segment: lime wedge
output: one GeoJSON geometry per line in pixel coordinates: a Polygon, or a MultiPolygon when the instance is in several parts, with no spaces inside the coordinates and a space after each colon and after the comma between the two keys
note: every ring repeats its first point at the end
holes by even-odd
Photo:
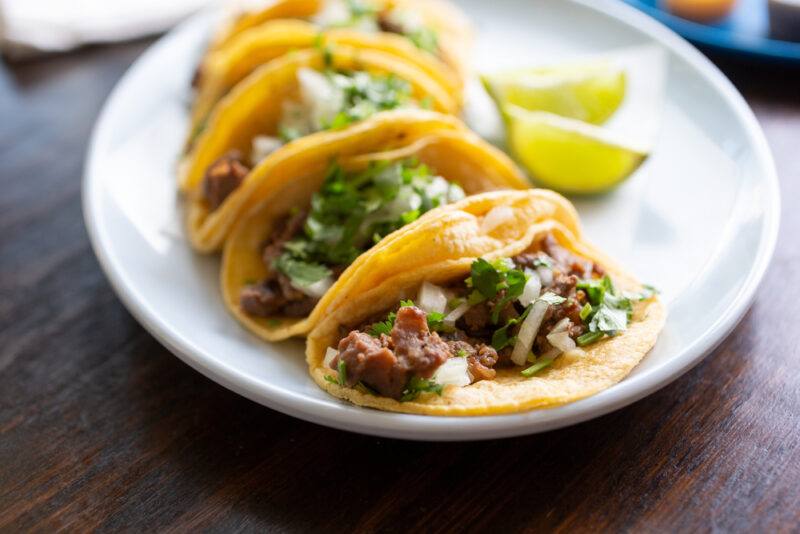
{"type": "Polygon", "coordinates": [[[518,69],[482,76],[483,84],[500,108],[507,104],[513,104],[532,111],[544,111],[598,125],[603,123],[614,114],[624,100],[626,91],[626,76],[624,68],[611,61],[598,59],[587,63],[578,63],[561,66],[518,69]]]}
{"type": "Polygon", "coordinates": [[[647,146],[635,142],[603,127],[541,111],[530,111],[514,105],[507,105],[504,109],[508,123],[508,142],[512,151],[520,162],[525,165],[535,180],[547,187],[568,193],[592,194],[605,191],[617,185],[635,171],[647,157],[649,151],[647,146]]]}

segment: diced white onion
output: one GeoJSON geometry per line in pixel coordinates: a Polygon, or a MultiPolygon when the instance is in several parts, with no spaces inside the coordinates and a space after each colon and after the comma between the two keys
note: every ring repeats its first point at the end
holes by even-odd
{"type": "Polygon", "coordinates": [[[443,320],[444,325],[448,327],[454,327],[456,322],[468,311],[470,307],[468,302],[463,302],[449,313],[443,320]]]}
{"type": "Polygon", "coordinates": [[[292,285],[305,294],[315,298],[321,298],[330,288],[333,284],[333,278],[329,276],[305,287],[292,285]]]}
{"type": "Polygon", "coordinates": [[[527,356],[531,349],[540,328],[546,311],[549,305],[546,301],[541,300],[537,300],[534,304],[529,314],[521,326],[512,354],[511,358],[514,363],[519,366],[525,365],[527,361],[527,356]]]}
{"type": "Polygon", "coordinates": [[[543,287],[547,287],[553,284],[553,274],[552,269],[547,267],[541,266],[536,269],[537,274],[538,274],[541,281],[543,287]]]}
{"type": "Polygon", "coordinates": [[[463,199],[466,195],[463,189],[459,185],[454,183],[450,183],[448,191],[447,198],[448,202],[452,203],[463,199]]]}
{"type": "Polygon", "coordinates": [[[438,313],[442,313],[445,311],[447,304],[447,297],[443,289],[436,285],[426,281],[421,285],[418,296],[418,305],[425,311],[429,313],[435,312],[438,313]]]}
{"type": "Polygon", "coordinates": [[[431,198],[441,197],[446,198],[449,190],[450,184],[447,180],[440,176],[437,176],[432,178],[430,183],[426,186],[425,191],[426,195],[431,198]]]}
{"type": "Polygon", "coordinates": [[[432,378],[437,383],[443,385],[452,385],[461,387],[471,384],[471,379],[468,370],[468,362],[466,357],[454,357],[449,359],[439,367],[432,378]]]}
{"type": "Polygon", "coordinates": [[[513,209],[507,206],[498,206],[491,209],[482,220],[480,228],[483,233],[491,233],[496,228],[512,219],[514,215],[513,209]]]}
{"type": "Polygon", "coordinates": [[[254,165],[259,163],[282,146],[283,142],[279,138],[270,136],[260,135],[252,139],[252,146],[251,161],[254,165]]]}
{"type": "Polygon", "coordinates": [[[297,73],[298,80],[302,97],[305,103],[311,111],[311,117],[316,130],[321,129],[323,124],[330,122],[339,112],[343,108],[344,98],[342,90],[336,86],[323,74],[315,70],[307,68],[300,68],[297,73]]]}
{"type": "Polygon", "coordinates": [[[332,347],[327,347],[325,355],[323,361],[323,368],[331,368],[331,364],[334,358],[340,354],[338,350],[332,347]]]}
{"type": "Polygon", "coordinates": [[[526,307],[539,297],[541,292],[541,280],[536,272],[531,272],[522,292],[518,300],[521,305],[526,307]]]}
{"type": "Polygon", "coordinates": [[[549,333],[552,334],[568,330],[569,326],[572,324],[569,318],[565,317],[560,320],[553,328],[549,333]]]}
{"type": "Polygon", "coordinates": [[[570,351],[576,348],[576,343],[569,335],[569,331],[561,331],[559,332],[547,334],[547,339],[550,344],[561,352],[565,352],[570,351]]]}

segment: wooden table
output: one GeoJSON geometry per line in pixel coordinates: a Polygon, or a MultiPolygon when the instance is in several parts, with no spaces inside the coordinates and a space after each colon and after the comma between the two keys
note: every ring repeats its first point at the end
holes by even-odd
{"type": "Polygon", "coordinates": [[[431,444],[378,439],[332,430],[284,416],[239,397],[200,375],[174,357],[136,323],[116,298],[92,254],[81,217],[80,182],[87,139],[98,110],[115,81],[148,43],[140,42],[0,68],[0,532],[71,530],[147,530],[404,531],[486,530],[643,531],[795,531],[800,528],[800,210],[793,205],[800,197],[800,71],[727,63],[721,64],[753,106],[774,150],[782,183],[784,206],[779,247],[754,305],[735,332],[706,360],[670,386],[625,409],[575,427],[523,438],[473,443],[431,444]]]}

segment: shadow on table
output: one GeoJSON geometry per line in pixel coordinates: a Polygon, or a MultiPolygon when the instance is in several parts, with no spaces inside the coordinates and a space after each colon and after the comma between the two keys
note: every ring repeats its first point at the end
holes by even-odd
{"type": "MultiPolygon", "coordinates": [[[[632,406],[587,423],[549,433],[512,439],[462,443],[422,443],[369,437],[333,430],[296,420],[247,401],[211,383],[163,351],[156,366],[161,369],[152,390],[192,391],[190,395],[165,392],[157,403],[149,392],[130,391],[131,398],[141,401],[129,409],[147,421],[145,434],[135,438],[144,454],[158,454],[152,460],[163,467],[135,483],[142,494],[155,476],[168,487],[159,486],[153,512],[165,526],[164,510],[173,510],[169,524],[179,529],[236,528],[240,526],[295,531],[339,530],[355,526],[362,530],[448,529],[457,524],[477,529],[500,529],[569,527],[571,521],[612,529],[631,525],[663,494],[676,491],[672,481],[702,466],[704,449],[717,433],[711,429],[743,400],[734,394],[712,407],[703,396],[719,384],[704,383],[717,371],[693,371],[664,390],[632,406]],[[163,412],[172,403],[175,414],[163,412]]],[[[727,379],[734,380],[751,366],[723,347],[700,367],[724,367],[727,379]]],[[[147,513],[146,503],[137,503],[136,517],[147,513]]],[[[132,368],[145,364],[131,361],[132,368]]],[[[746,334],[748,318],[741,327],[746,334]]]]}

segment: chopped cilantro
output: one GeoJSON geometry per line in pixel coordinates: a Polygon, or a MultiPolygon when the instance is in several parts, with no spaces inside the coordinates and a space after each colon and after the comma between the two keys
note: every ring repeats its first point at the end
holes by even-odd
{"type": "Polygon", "coordinates": [[[445,327],[443,322],[445,315],[439,312],[428,312],[427,315],[427,322],[429,330],[436,332],[443,331],[445,327]]]}
{"type": "Polygon", "coordinates": [[[324,378],[326,381],[334,384],[338,384],[338,380],[337,378],[332,376],[333,375],[325,375],[324,378]]]}
{"type": "Polygon", "coordinates": [[[406,36],[420,49],[432,53],[436,53],[438,46],[438,37],[435,31],[426,27],[420,27],[406,34],[406,36]]]}
{"type": "Polygon", "coordinates": [[[456,357],[466,357],[467,355],[467,351],[464,349],[458,349],[455,354],[456,357]]]}
{"type": "Polygon", "coordinates": [[[532,365],[521,372],[522,375],[528,378],[533,376],[539,372],[546,368],[552,364],[554,360],[550,358],[542,358],[532,365]]]}
{"type": "Polygon", "coordinates": [[[486,299],[494,297],[497,293],[497,287],[501,280],[500,273],[488,262],[484,258],[479,258],[472,263],[470,280],[473,287],[483,295],[486,299]]]}
{"type": "Polygon", "coordinates": [[[292,258],[289,254],[283,253],[276,261],[275,267],[289,277],[294,285],[299,287],[306,288],[322,280],[331,275],[330,269],[320,264],[307,262],[292,258]]]}
{"type": "Polygon", "coordinates": [[[343,359],[340,358],[338,364],[338,384],[341,386],[345,386],[347,381],[346,365],[343,359]]]}
{"type": "Polygon", "coordinates": [[[603,303],[598,309],[589,324],[589,328],[590,332],[602,332],[614,336],[617,332],[626,330],[628,320],[627,311],[619,308],[613,308],[603,303]]]}
{"type": "Polygon", "coordinates": [[[447,203],[447,193],[429,192],[436,177],[431,169],[412,160],[375,163],[360,171],[346,172],[336,164],[331,166],[320,188],[312,197],[310,210],[301,233],[284,244],[283,252],[276,262],[276,268],[288,276],[297,287],[304,288],[330,275],[332,267],[345,267],[382,237],[403,226],[438,202],[447,203]]]}
{"type": "Polygon", "coordinates": [[[401,402],[406,402],[416,399],[420,393],[425,392],[436,393],[437,395],[441,395],[443,390],[443,385],[438,384],[432,380],[420,378],[415,376],[411,378],[405,389],[402,393],[401,402]]]}
{"type": "Polygon", "coordinates": [[[497,302],[493,308],[491,316],[492,323],[496,324],[499,318],[501,311],[506,307],[508,303],[512,302],[518,298],[522,293],[527,281],[527,276],[520,270],[513,269],[504,273],[505,279],[503,284],[506,292],[504,296],[497,302]]]}
{"type": "Polygon", "coordinates": [[[502,327],[494,332],[492,338],[491,343],[494,348],[499,351],[506,347],[514,344],[517,338],[509,335],[509,329],[514,326],[521,323],[526,319],[532,308],[532,306],[528,306],[525,310],[519,317],[511,319],[502,327]]]}
{"type": "Polygon", "coordinates": [[[579,315],[581,319],[581,320],[585,321],[593,311],[592,305],[588,303],[587,302],[581,310],[579,315]]]}
{"type": "Polygon", "coordinates": [[[602,332],[588,332],[582,335],[577,338],[577,342],[578,346],[585,346],[593,343],[601,339],[606,335],[602,332]]]}

